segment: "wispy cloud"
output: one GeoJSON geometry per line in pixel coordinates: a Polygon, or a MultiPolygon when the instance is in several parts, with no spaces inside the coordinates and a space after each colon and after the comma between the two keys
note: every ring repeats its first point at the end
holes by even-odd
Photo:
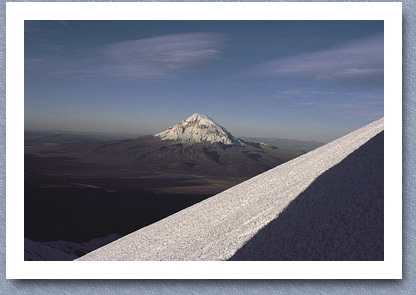
{"type": "Polygon", "coordinates": [[[315,52],[296,55],[267,62],[256,67],[252,72],[254,75],[300,78],[305,78],[320,81],[332,81],[344,84],[375,85],[383,85],[384,69],[384,36],[379,34],[368,38],[353,41],[334,48],[315,52]]]}
{"type": "Polygon", "coordinates": [[[218,57],[220,53],[221,39],[220,35],[205,33],[197,33],[193,34],[181,34],[161,36],[139,40],[134,40],[112,44],[107,46],[102,50],[102,54],[106,61],[103,66],[104,70],[111,71],[112,75],[124,77],[144,77],[163,76],[174,71],[191,68],[218,57]]]}
{"type": "Polygon", "coordinates": [[[41,70],[46,70],[51,74],[69,78],[91,78],[96,77],[119,78],[142,78],[165,77],[173,75],[177,72],[187,70],[199,66],[219,57],[221,53],[221,48],[223,41],[222,35],[210,33],[195,33],[191,34],[173,34],[144,39],[124,41],[94,48],[88,48],[83,50],[73,51],[70,58],[64,56],[34,57],[27,59],[27,69],[34,69],[42,65],[41,70]]]}

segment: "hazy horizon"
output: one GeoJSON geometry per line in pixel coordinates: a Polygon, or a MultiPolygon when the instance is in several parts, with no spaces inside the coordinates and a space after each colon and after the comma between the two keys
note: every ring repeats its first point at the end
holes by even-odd
{"type": "MultiPolygon", "coordinates": [[[[108,136],[109,137],[116,139],[133,138],[145,136],[152,136],[156,134],[150,133],[140,133],[118,132],[94,131],[87,131],[65,130],[43,129],[25,129],[24,132],[42,133],[61,134],[69,134],[78,135],[76,134],[83,135],[100,136],[104,138],[108,136]],[[117,137],[119,134],[119,138],[117,137]]],[[[295,140],[308,142],[309,141],[313,142],[314,141],[318,143],[328,143],[322,141],[301,139],[295,138],[280,137],[262,136],[254,136],[236,135],[237,137],[242,138],[262,138],[290,140],[295,140]]]]}
{"type": "Polygon", "coordinates": [[[142,134],[156,134],[198,112],[209,116],[236,136],[282,138],[328,142],[382,117],[384,112],[384,76],[383,21],[25,21],[25,130],[41,131],[56,130],[71,132],[142,134]]]}

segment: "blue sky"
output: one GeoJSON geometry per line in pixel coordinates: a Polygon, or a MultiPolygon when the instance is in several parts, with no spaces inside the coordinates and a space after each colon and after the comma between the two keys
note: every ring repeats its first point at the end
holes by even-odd
{"type": "Polygon", "coordinates": [[[383,21],[25,21],[25,130],[51,130],[147,134],[157,133],[197,112],[206,114],[237,136],[278,137],[328,142],[384,116],[384,101],[383,80],[384,74],[383,21]]]}

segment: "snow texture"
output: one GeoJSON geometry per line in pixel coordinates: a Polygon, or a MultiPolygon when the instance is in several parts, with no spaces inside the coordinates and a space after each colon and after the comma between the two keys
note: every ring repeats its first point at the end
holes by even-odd
{"type": "Polygon", "coordinates": [[[227,145],[242,145],[242,142],[236,138],[223,127],[215,122],[214,120],[203,114],[195,113],[193,115],[176,125],[171,127],[164,131],[155,135],[163,140],[179,140],[183,142],[196,143],[202,142],[219,143],[227,145]]]}
{"type": "Polygon", "coordinates": [[[326,145],[266,172],[160,221],[119,239],[80,258],[79,260],[105,260],[128,261],[139,260],[166,261],[199,260],[227,260],[231,259],[254,260],[284,259],[305,260],[325,259],[358,260],[376,260],[383,259],[382,238],[383,224],[383,139],[384,119],[382,118],[326,145]],[[282,241],[289,241],[293,236],[302,244],[290,254],[290,244],[285,246],[282,256],[276,255],[275,239],[279,238],[273,230],[277,228],[278,232],[289,231],[282,241]],[[369,220],[363,227],[355,222],[353,210],[362,215],[359,220],[369,220]],[[320,249],[311,248],[307,245],[319,245],[333,254],[314,253],[320,249]],[[304,240],[295,233],[300,230],[301,234],[305,233],[309,236],[304,240]],[[288,222],[295,222],[276,226],[281,218],[288,222]],[[364,240],[357,239],[356,233],[365,235],[364,240]],[[307,251],[308,257],[299,256],[300,251],[307,251]],[[301,229],[311,221],[309,229],[301,229]],[[293,213],[295,217],[287,216],[286,211],[293,213]],[[369,245],[358,245],[363,241],[369,245]],[[314,239],[308,244],[308,238],[314,239]],[[366,209],[371,209],[367,216],[366,209]],[[351,249],[351,256],[346,249],[351,249]]]}

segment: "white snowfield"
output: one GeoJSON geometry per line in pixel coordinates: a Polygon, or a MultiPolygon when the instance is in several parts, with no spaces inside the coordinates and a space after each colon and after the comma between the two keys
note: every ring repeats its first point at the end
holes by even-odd
{"type": "Polygon", "coordinates": [[[234,144],[241,145],[240,141],[229,133],[225,128],[215,122],[214,120],[203,114],[195,113],[193,115],[176,125],[171,127],[164,131],[155,135],[163,140],[180,140],[184,142],[189,142],[196,143],[200,142],[221,143],[228,145],[232,145],[234,144]]]}
{"type": "Polygon", "coordinates": [[[364,127],[321,147],[255,177],[186,209],[119,239],[80,258],[78,260],[124,261],[147,260],[151,261],[236,260],[383,260],[383,171],[384,117],[364,127]],[[322,254],[310,244],[321,247],[333,247],[322,254]],[[285,224],[279,224],[279,220],[283,220],[285,224]],[[278,240],[283,235],[283,241],[278,240]],[[372,253],[378,253],[375,257],[372,253]]]}

